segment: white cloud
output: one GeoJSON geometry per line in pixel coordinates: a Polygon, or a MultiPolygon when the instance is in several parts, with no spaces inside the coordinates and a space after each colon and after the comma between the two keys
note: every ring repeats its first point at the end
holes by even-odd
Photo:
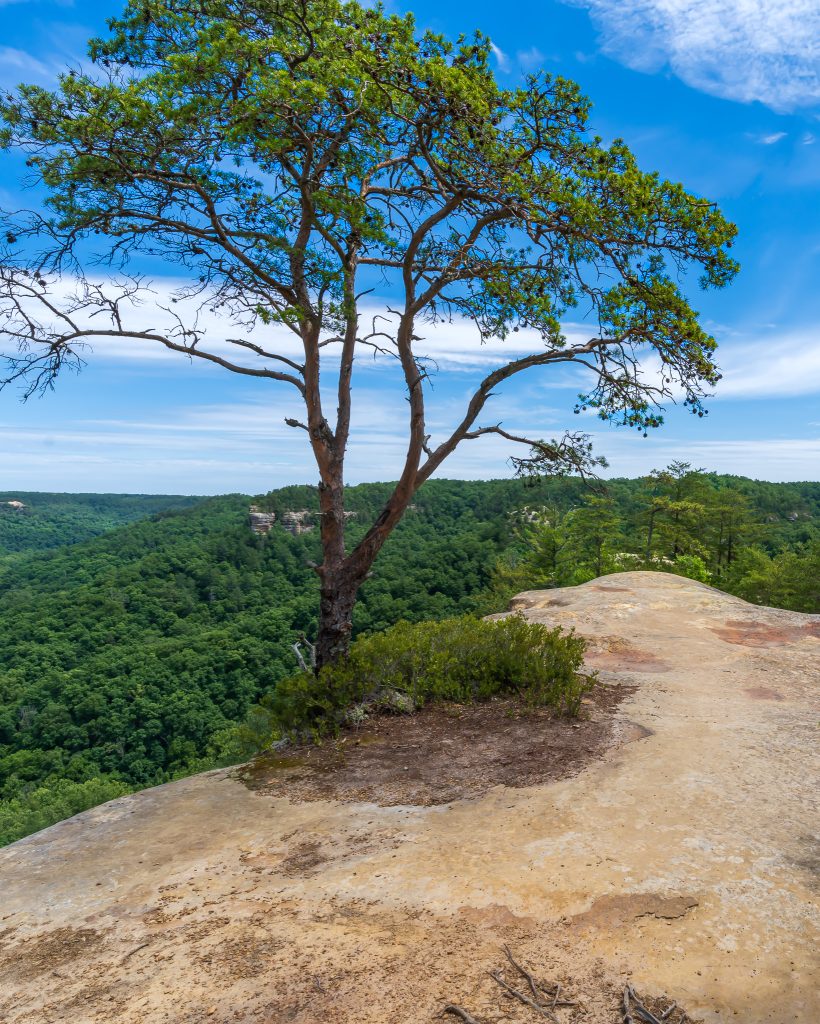
{"type": "Polygon", "coordinates": [[[499,70],[505,73],[510,70],[510,61],[508,55],[495,44],[491,42],[490,47],[493,54],[498,62],[499,70]]]}
{"type": "MultiPolygon", "coordinates": [[[[196,493],[255,492],[297,481],[315,482],[316,469],[300,431],[284,427],[276,415],[269,415],[263,401],[234,405],[193,407],[154,419],[84,424],[72,429],[3,429],[11,445],[0,454],[0,472],[9,486],[22,489],[109,490],[137,492],[196,493]]],[[[611,463],[607,476],[638,476],[676,460],[687,461],[710,470],[772,480],[815,479],[820,465],[820,438],[740,439],[691,439],[660,434],[644,439],[633,433],[611,429],[591,432],[595,453],[606,455],[611,463]]],[[[348,483],[395,479],[407,448],[403,421],[395,416],[396,402],[369,390],[358,407],[371,409],[357,420],[347,459],[348,483]]],[[[439,475],[453,479],[490,479],[511,475],[509,459],[517,447],[500,437],[489,436],[463,443],[443,466],[439,475]]],[[[550,437],[560,433],[560,424],[520,406],[524,422],[509,418],[509,430],[525,429],[533,436],[550,437]]]]}
{"type": "Polygon", "coordinates": [[[759,144],[769,146],[777,143],[787,137],[787,133],[781,131],[755,137],[754,141],[755,141],[759,144]]]}
{"type": "MultiPolygon", "coordinates": [[[[168,278],[154,280],[139,302],[121,303],[123,325],[137,332],[169,333],[173,328],[175,315],[188,327],[196,324],[203,337],[200,348],[247,365],[258,366],[266,362],[229,343],[228,338],[248,339],[270,351],[298,361],[303,355],[301,340],[286,327],[257,325],[251,331],[230,320],[224,313],[199,300],[178,299],[178,290],[183,282],[168,278]]],[[[418,324],[416,330],[420,338],[415,347],[418,354],[431,360],[442,369],[462,371],[484,370],[544,347],[539,335],[529,328],[510,333],[506,339],[492,338],[482,343],[474,325],[464,318],[454,317],[451,321],[432,325],[418,324]]],[[[181,355],[166,349],[158,342],[136,338],[101,338],[89,340],[84,357],[160,364],[179,360],[181,355]]],[[[396,316],[389,314],[387,301],[361,306],[360,329],[363,334],[369,330],[376,316],[379,330],[389,330],[396,325],[396,316]]],[[[64,306],[76,291],[76,280],[67,277],[49,294],[64,306]]],[[[103,317],[81,313],[74,316],[80,327],[103,328],[108,326],[103,317]]],[[[564,328],[569,342],[589,338],[589,328],[570,324],[564,328]]],[[[365,369],[374,364],[371,348],[362,348],[359,358],[360,366],[365,369]]],[[[119,294],[116,284],[101,278],[90,282],[103,286],[109,295],[119,294]]],[[[332,370],[336,348],[324,349],[323,362],[332,370]]],[[[381,355],[374,363],[381,370],[390,361],[381,355]]],[[[10,343],[0,340],[0,358],[10,343]]],[[[28,308],[36,315],[40,311],[33,302],[28,308]]]]}
{"type": "MultiPolygon", "coordinates": [[[[237,491],[252,493],[293,482],[316,480],[317,470],[303,430],[286,426],[285,417],[305,418],[298,399],[285,390],[255,389],[240,403],[216,403],[149,409],[131,418],[46,422],[48,406],[25,407],[12,419],[0,425],[5,443],[0,455],[0,475],[10,487],[25,489],[107,490],[206,493],[237,491]]],[[[380,380],[377,387],[360,384],[356,393],[351,438],[346,457],[346,474],[349,482],[396,478],[406,454],[409,411],[400,382],[380,380]]],[[[468,445],[455,463],[448,462],[445,474],[464,477],[509,475],[509,443],[487,447],[477,442],[468,445]]],[[[446,437],[464,412],[466,395],[444,398],[428,395],[428,425],[434,443],[446,437]]],[[[536,413],[532,404],[527,409],[526,426],[539,436],[556,433],[549,408],[536,413]]],[[[510,429],[522,429],[522,407],[513,401],[495,410],[495,418],[502,414],[510,429]]],[[[326,405],[333,406],[329,390],[326,405]]]]}
{"type": "MultiPolygon", "coordinates": [[[[820,330],[815,325],[782,329],[770,324],[750,332],[709,325],[719,342],[717,358],[723,377],[715,391],[719,399],[760,398],[820,394],[820,330]]],[[[417,326],[416,353],[427,358],[433,380],[437,372],[483,375],[510,360],[542,350],[544,344],[535,331],[523,328],[504,339],[491,338],[482,344],[472,322],[455,316],[450,322],[417,326]]],[[[199,347],[245,365],[284,368],[230,345],[226,338],[241,337],[298,362],[303,356],[300,340],[285,327],[258,325],[249,332],[206,304],[199,312],[198,326],[205,336],[199,347]]],[[[144,303],[123,307],[123,321],[136,330],[170,330],[170,308],[188,325],[193,324],[198,303],[187,300],[171,303],[180,282],[165,278],[155,281],[144,303]]],[[[132,362],[151,372],[161,373],[184,358],[154,342],[138,339],[95,339],[83,354],[87,361],[132,362]]],[[[528,374],[528,380],[545,381],[550,388],[578,388],[583,371],[564,363],[528,374]]],[[[366,382],[369,373],[396,367],[395,361],[363,347],[357,358],[357,371],[366,382]]],[[[379,329],[389,330],[390,316],[386,302],[375,301],[361,309],[360,328],[364,334],[377,316],[379,329]]],[[[570,345],[583,342],[597,332],[581,323],[565,323],[562,328],[570,345]]],[[[640,363],[647,382],[660,375],[660,362],[655,354],[646,350],[640,363]]],[[[328,347],[323,354],[324,373],[336,372],[337,347],[328,347]]],[[[99,321],[80,317],[81,325],[104,327],[99,321]]],[[[68,296],[75,285],[66,279],[61,293],[68,296]]],[[[194,364],[203,368],[206,364],[193,359],[194,364]]],[[[223,373],[222,368],[210,367],[214,372],[223,373]]]]}
{"type": "Polygon", "coordinates": [[[0,46],[0,65],[4,81],[9,84],[21,77],[52,80],[54,76],[54,68],[47,65],[25,51],[5,46],[0,46]]]}
{"type": "Polygon", "coordinates": [[[766,337],[729,342],[719,348],[717,356],[723,372],[723,378],[717,388],[717,398],[767,398],[815,394],[820,394],[820,329],[812,328],[800,331],[769,332],[766,337]]]}
{"type": "Polygon", "coordinates": [[[588,8],[600,29],[604,51],[631,67],[643,71],[656,71],[667,65],[688,85],[708,93],[743,102],[760,101],[776,110],[784,111],[820,103],[820,4],[813,0],[632,0],[564,0],[574,5],[588,8]]]}
{"type": "Polygon", "coordinates": [[[820,468],[820,438],[742,439],[698,440],[654,436],[647,439],[614,433],[593,435],[596,452],[609,458],[611,465],[608,476],[638,476],[677,460],[687,462],[710,471],[734,474],[772,481],[791,481],[816,479],[820,468]]]}
{"type": "Polygon", "coordinates": [[[516,57],[518,63],[523,70],[528,71],[541,67],[545,60],[545,56],[537,47],[533,46],[526,50],[521,50],[517,52],[516,57]]]}
{"type": "MultiPolygon", "coordinates": [[[[286,426],[285,417],[305,418],[298,395],[290,389],[249,382],[244,401],[194,403],[191,391],[181,393],[182,403],[142,409],[133,401],[121,418],[99,417],[90,407],[84,419],[47,418],[48,402],[26,406],[1,426],[6,443],[0,457],[0,473],[11,486],[32,489],[109,490],[208,493],[232,491],[253,492],[291,482],[314,480],[315,466],[303,431],[286,426]]],[[[501,421],[510,432],[537,437],[557,437],[568,425],[592,430],[596,452],[609,457],[612,475],[638,475],[679,458],[715,470],[778,480],[814,478],[820,466],[820,440],[809,438],[764,439],[678,439],[666,429],[646,439],[590,421],[581,424],[571,415],[565,389],[579,390],[579,378],[566,367],[528,375],[500,390],[487,406],[479,426],[501,421]]],[[[811,330],[776,335],[771,328],[765,336],[747,340],[732,338],[720,348],[725,376],[717,392],[718,399],[760,399],[820,391],[820,349],[811,330]]],[[[400,375],[383,371],[356,374],[353,428],[347,466],[349,482],[394,478],[405,454],[408,410],[400,375]]],[[[491,435],[462,445],[441,469],[450,478],[487,478],[509,476],[514,445],[491,435]]],[[[465,374],[449,375],[448,384],[427,390],[428,427],[434,444],[446,437],[464,413],[475,379],[465,374]]],[[[484,371],[475,359],[483,353],[458,323],[436,334],[429,347],[449,369],[484,371]]],[[[146,369],[165,379],[178,369],[155,366],[153,349],[145,349],[135,358],[134,369],[146,369]]],[[[333,371],[324,377],[326,409],[335,408],[333,371]]],[[[493,363],[498,361],[504,342],[488,346],[493,363]]],[[[104,359],[118,376],[116,361],[104,359]]],[[[647,376],[653,372],[652,360],[646,361],[647,376]]],[[[514,345],[527,346],[516,334],[514,345]]]]}
{"type": "MultiPolygon", "coordinates": [[[[710,326],[719,342],[716,359],[722,377],[714,391],[714,400],[764,400],[820,394],[820,331],[814,326],[802,329],[779,330],[767,324],[767,329],[751,335],[710,326]]],[[[654,352],[647,352],[640,363],[642,381],[656,384],[662,375],[661,361],[654,352]]],[[[674,401],[681,402],[684,396],[680,387],[673,387],[674,401]]]]}

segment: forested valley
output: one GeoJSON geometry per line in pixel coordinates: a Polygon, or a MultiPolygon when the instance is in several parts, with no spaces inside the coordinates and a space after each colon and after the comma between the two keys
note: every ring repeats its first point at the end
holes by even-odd
{"type": "Polygon", "coordinates": [[[91,539],[114,528],[171,508],[178,509],[192,506],[203,500],[198,497],[158,495],[35,493],[15,491],[0,492],[0,557],[11,553],[54,548],[91,539]]]}
{"type": "MultiPolygon", "coordinates": [[[[114,796],[238,759],[236,728],[257,700],[297,667],[292,645],[314,631],[319,585],[309,563],[320,559],[317,529],[295,535],[282,528],[286,512],[305,511],[308,526],[318,507],[314,488],[287,487],[254,500],[277,518],[267,536],[253,533],[248,522],[249,497],[238,494],[206,499],[153,496],[12,494],[0,496],[0,843],[8,842],[114,796]]],[[[382,630],[395,623],[501,610],[512,594],[523,589],[577,584],[605,573],[638,568],[677,572],[757,602],[808,612],[820,612],[820,483],[774,484],[706,473],[677,462],[641,480],[582,481],[571,479],[428,482],[389,541],[362,591],[354,622],[358,634],[382,630]]],[[[389,484],[366,484],[347,491],[350,544],[355,543],[389,492],[389,484]]]]}

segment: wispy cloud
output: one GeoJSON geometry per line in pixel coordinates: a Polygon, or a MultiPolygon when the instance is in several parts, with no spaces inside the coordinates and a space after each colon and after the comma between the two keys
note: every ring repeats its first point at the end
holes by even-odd
{"type": "Polygon", "coordinates": [[[805,437],[773,439],[743,439],[697,440],[668,437],[651,437],[647,439],[621,433],[592,435],[597,452],[607,455],[611,464],[610,475],[637,476],[676,461],[685,461],[712,471],[774,481],[795,481],[815,478],[820,460],[820,438],[805,437]]]}
{"type": "Polygon", "coordinates": [[[768,398],[816,394],[820,395],[820,331],[816,327],[798,331],[767,332],[767,336],[746,340],[735,340],[724,345],[719,350],[719,359],[724,375],[717,389],[718,398],[768,398]]]}
{"type": "MultiPolygon", "coordinates": [[[[718,399],[761,398],[820,394],[820,331],[813,325],[783,329],[770,325],[749,331],[711,326],[719,342],[718,361],[724,376],[717,389],[718,399]]],[[[258,325],[250,331],[226,318],[224,312],[188,299],[173,301],[181,282],[167,278],[155,280],[143,303],[121,306],[123,321],[136,330],[167,331],[173,327],[172,316],[178,316],[187,327],[196,322],[204,338],[199,347],[247,365],[267,365],[267,361],[229,343],[228,338],[244,338],[296,361],[303,355],[300,340],[285,327],[258,325]]],[[[483,374],[508,360],[543,350],[543,342],[537,332],[524,328],[503,338],[491,338],[482,343],[474,324],[464,318],[454,317],[449,321],[432,325],[419,324],[416,352],[428,360],[433,379],[438,371],[465,374],[483,374]]],[[[112,362],[129,361],[160,372],[185,358],[149,340],[127,339],[94,339],[84,358],[112,362]]],[[[382,331],[395,327],[395,316],[388,311],[388,303],[375,301],[361,310],[360,329],[364,333],[374,321],[382,331]]],[[[363,348],[356,362],[360,373],[381,372],[395,365],[395,360],[363,348]]],[[[535,377],[548,378],[551,387],[579,389],[580,376],[566,367],[556,366],[535,377]]],[[[569,344],[584,342],[596,333],[589,324],[567,322],[562,327],[569,344]]],[[[660,362],[648,349],[641,360],[646,380],[660,376],[660,362]]],[[[335,372],[332,346],[324,351],[327,372],[335,372]]],[[[77,317],[81,326],[103,326],[94,319],[77,317]]],[[[65,295],[70,294],[74,285],[67,278],[62,286],[65,295]]]]}
{"type": "MultiPolygon", "coordinates": [[[[176,318],[187,327],[197,326],[203,340],[198,347],[241,361],[246,365],[259,365],[260,360],[250,353],[231,344],[229,338],[247,339],[272,352],[294,359],[303,356],[301,341],[293,332],[282,326],[257,324],[251,329],[237,323],[201,299],[181,298],[179,290],[184,282],[168,278],[157,278],[143,291],[140,301],[123,302],[120,307],[123,325],[136,332],[168,333],[174,330],[176,318]]],[[[542,349],[543,343],[536,331],[523,328],[505,338],[491,338],[482,343],[476,327],[464,318],[454,317],[451,321],[430,325],[418,323],[416,352],[442,369],[468,371],[485,369],[519,356],[542,349]]],[[[181,355],[169,351],[156,342],[131,337],[92,339],[81,354],[86,358],[135,361],[146,364],[178,361],[181,355]]],[[[375,321],[380,331],[389,331],[397,327],[397,315],[389,313],[387,301],[361,307],[360,329],[364,335],[375,321]]],[[[67,276],[52,295],[63,306],[77,291],[77,281],[67,276]]],[[[362,369],[374,364],[379,370],[390,364],[389,357],[372,358],[371,348],[362,348],[360,358],[362,369]]],[[[99,314],[93,319],[89,312],[74,314],[80,327],[101,328],[109,326],[99,314]]],[[[564,330],[570,341],[589,338],[589,328],[568,324],[564,330]]],[[[92,283],[102,285],[111,296],[119,293],[116,283],[102,278],[92,278],[92,283]]],[[[325,361],[332,367],[333,347],[325,349],[325,361]]],[[[39,307],[31,304],[32,313],[40,313],[39,307]]],[[[5,350],[0,337],[0,358],[5,350]]]]}
{"type": "Polygon", "coordinates": [[[507,54],[499,47],[495,43],[491,42],[490,45],[491,50],[497,61],[499,70],[505,73],[509,71],[511,66],[510,60],[507,54]]]}
{"type": "Polygon", "coordinates": [[[777,143],[787,137],[787,133],[782,131],[765,134],[757,136],[753,136],[753,141],[761,145],[769,146],[777,143]]]}
{"type": "Polygon", "coordinates": [[[519,50],[516,54],[516,58],[519,65],[524,71],[531,71],[543,65],[546,57],[537,47],[533,46],[525,50],[519,50]]]}
{"type": "Polygon", "coordinates": [[[0,46],[0,74],[4,83],[11,84],[22,77],[50,80],[54,78],[56,73],[55,68],[44,63],[26,51],[6,46],[0,46]]]}
{"type": "Polygon", "coordinates": [[[572,5],[588,8],[600,29],[604,51],[633,68],[653,72],[667,65],[687,84],[707,93],[742,102],[760,101],[779,112],[820,103],[820,4],[813,0],[682,0],[564,0],[572,5]]]}
{"type": "MultiPolygon", "coordinates": [[[[0,471],[8,486],[28,489],[103,490],[180,493],[256,492],[296,481],[315,481],[316,470],[302,432],[285,427],[281,417],[290,410],[289,403],[272,405],[268,400],[251,399],[235,404],[212,404],[160,410],[135,419],[83,421],[69,427],[57,424],[1,425],[7,443],[0,455],[0,471]]],[[[608,475],[637,476],[681,459],[709,469],[773,480],[812,479],[820,462],[820,437],[693,439],[662,433],[644,439],[631,432],[594,428],[591,435],[596,453],[608,456],[611,467],[608,475]]],[[[359,392],[358,412],[347,457],[348,482],[395,479],[406,452],[406,423],[397,413],[397,396],[375,389],[359,392]]],[[[442,467],[442,475],[458,479],[487,479],[511,475],[510,458],[517,448],[502,438],[490,436],[463,443],[442,467]]],[[[543,437],[555,436],[568,419],[519,403],[510,403],[505,423],[509,429],[543,437]]],[[[448,401],[433,416],[432,426],[438,436],[458,403],[448,401]]]]}

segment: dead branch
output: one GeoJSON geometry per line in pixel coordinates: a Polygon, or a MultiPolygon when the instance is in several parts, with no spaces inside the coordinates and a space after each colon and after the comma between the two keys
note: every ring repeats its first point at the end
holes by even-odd
{"type": "Polygon", "coordinates": [[[501,977],[500,972],[497,971],[493,972],[489,972],[490,976],[494,980],[510,994],[526,1005],[530,1007],[538,1013],[559,1024],[558,1019],[552,1012],[511,986],[501,977]]]}
{"type": "Polygon", "coordinates": [[[503,948],[504,953],[511,964],[527,981],[535,1001],[540,1003],[541,998],[543,993],[539,993],[539,988],[531,973],[527,970],[515,960],[508,946],[506,944],[503,948]]]}
{"type": "Polygon", "coordinates": [[[628,986],[625,986],[623,993],[623,1024],[634,1024],[634,1020],[630,1014],[629,995],[630,990],[628,986]]]}
{"type": "Polygon", "coordinates": [[[559,999],[562,987],[559,983],[537,982],[531,973],[514,959],[509,947],[505,945],[503,951],[513,967],[526,979],[535,1000],[540,1003],[543,998],[551,1001],[549,1008],[553,1010],[558,1006],[566,1007],[578,1005],[573,1001],[559,999]]]}
{"type": "MultiPolygon", "coordinates": [[[[562,987],[561,984],[556,982],[555,987],[555,991],[552,1002],[551,1007],[553,1010],[559,1003],[559,999],[562,987]]],[[[576,1005],[568,1001],[561,1001],[560,1005],[564,1006],[571,1005],[576,1005]]]]}
{"type": "MultiPolygon", "coordinates": [[[[632,1013],[644,1024],[662,1024],[669,1019],[678,1004],[674,1002],[658,1017],[645,1006],[631,985],[627,984],[624,989],[623,996],[623,1024],[634,1024],[632,1013]]],[[[682,1015],[678,1024],[685,1024],[688,1018],[686,1013],[682,1011],[682,1015]]]]}
{"type": "Polygon", "coordinates": [[[480,1024],[477,1020],[464,1009],[454,1004],[447,1004],[438,1016],[441,1017],[448,1013],[458,1017],[466,1024],[480,1024]]]}
{"type": "Polygon", "coordinates": [[[121,964],[123,963],[133,955],[142,949],[150,945],[150,942],[146,941],[130,950],[122,957],[121,964]]]}

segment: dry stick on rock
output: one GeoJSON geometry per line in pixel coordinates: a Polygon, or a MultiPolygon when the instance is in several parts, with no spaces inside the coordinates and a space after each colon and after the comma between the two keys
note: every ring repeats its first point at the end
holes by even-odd
{"type": "Polygon", "coordinates": [[[629,994],[630,990],[628,986],[625,986],[623,993],[623,1024],[634,1024],[634,1021],[630,1013],[629,998],[629,994]]]}
{"type": "Polygon", "coordinates": [[[661,1024],[658,1018],[650,1011],[645,1008],[639,1001],[635,1007],[635,1012],[639,1019],[646,1024],[661,1024]]]}
{"type": "Polygon", "coordinates": [[[560,999],[562,988],[560,983],[555,983],[555,992],[551,993],[547,990],[547,986],[543,982],[539,985],[545,993],[552,998],[551,1008],[560,1007],[574,1007],[579,1005],[578,1001],[570,1000],[564,1000],[560,999]]]}
{"type": "Polygon", "coordinates": [[[543,1006],[542,1000],[545,996],[551,1002],[550,1009],[554,1010],[556,1006],[576,1006],[575,1002],[564,1000],[559,1002],[561,987],[560,983],[548,984],[542,981],[537,983],[532,974],[514,959],[509,947],[505,945],[503,951],[513,967],[526,979],[536,1002],[543,1006]],[[554,993],[548,990],[554,988],[554,993]]]}
{"type": "Polygon", "coordinates": [[[628,986],[631,998],[635,1004],[635,1013],[644,1024],[662,1024],[654,1014],[646,1008],[632,986],[628,986]]]}
{"type": "MultiPolygon", "coordinates": [[[[670,1017],[677,1005],[675,1001],[659,1018],[645,1006],[631,985],[627,984],[624,990],[624,1024],[634,1024],[634,1020],[630,1014],[629,999],[634,1003],[634,1013],[643,1024],[664,1024],[670,1017]]],[[[685,1024],[688,1015],[684,1011],[678,1024],[685,1024]]]]}
{"type": "Polygon", "coordinates": [[[446,1014],[451,1014],[458,1017],[466,1024],[478,1024],[480,1023],[464,1009],[454,1004],[447,1004],[439,1015],[440,1018],[446,1014]]]}
{"type": "Polygon", "coordinates": [[[540,1004],[543,993],[539,992],[539,988],[530,972],[520,965],[514,958],[508,946],[506,944],[503,948],[504,953],[511,964],[527,981],[535,1001],[540,1004]]]}
{"type": "Polygon", "coordinates": [[[560,1024],[557,1017],[549,1010],[540,1004],[534,1001],[524,994],[511,986],[501,977],[499,971],[489,972],[490,976],[501,986],[513,996],[523,1003],[529,1006],[537,1012],[555,1022],[555,1024],[560,1024]]]}
{"type": "Polygon", "coordinates": [[[123,957],[121,963],[123,963],[133,955],[142,949],[150,945],[150,942],[146,941],[127,952],[123,957]]]}

